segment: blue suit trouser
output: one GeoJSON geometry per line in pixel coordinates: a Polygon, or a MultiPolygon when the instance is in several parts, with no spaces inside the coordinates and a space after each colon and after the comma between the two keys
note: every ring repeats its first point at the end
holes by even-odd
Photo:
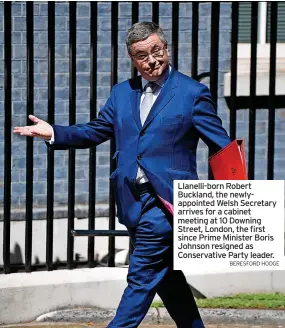
{"type": "Polygon", "coordinates": [[[130,258],[129,270],[127,277],[128,286],[126,287],[116,313],[115,317],[108,326],[108,328],[138,327],[146,314],[151,304],[156,293],[158,293],[170,315],[175,322],[178,328],[204,328],[200,315],[190,288],[182,271],[173,271],[173,218],[165,209],[148,183],[140,188],[140,196],[142,204],[141,218],[136,228],[128,228],[131,239],[134,246],[134,251],[130,258]]]}

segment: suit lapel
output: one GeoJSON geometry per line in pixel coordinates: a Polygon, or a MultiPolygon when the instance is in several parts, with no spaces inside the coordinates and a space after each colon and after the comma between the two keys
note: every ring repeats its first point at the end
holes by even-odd
{"type": "MultiPolygon", "coordinates": [[[[176,89],[178,83],[177,78],[178,80],[178,74],[177,76],[176,71],[172,66],[172,69],[169,77],[165,84],[161,90],[155,102],[152,107],[142,128],[145,129],[152,121],[158,114],[171,100],[174,97],[175,93],[175,87],[176,89]]],[[[140,117],[139,120],[140,122],[140,117]]]]}

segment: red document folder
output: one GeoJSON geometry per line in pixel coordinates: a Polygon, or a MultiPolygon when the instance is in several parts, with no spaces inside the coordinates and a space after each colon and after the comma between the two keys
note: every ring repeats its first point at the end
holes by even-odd
{"type": "MultiPolygon", "coordinates": [[[[244,142],[241,138],[237,140],[235,140],[209,158],[209,162],[211,169],[213,173],[214,179],[219,180],[248,180],[246,169],[246,165],[244,147],[244,142]]],[[[158,195],[165,207],[173,216],[174,214],[174,210],[173,205],[158,195]]]]}
{"type": "Polygon", "coordinates": [[[248,178],[247,176],[246,165],[244,147],[244,142],[241,138],[237,140],[235,140],[209,158],[209,163],[215,180],[247,180],[248,178]]]}

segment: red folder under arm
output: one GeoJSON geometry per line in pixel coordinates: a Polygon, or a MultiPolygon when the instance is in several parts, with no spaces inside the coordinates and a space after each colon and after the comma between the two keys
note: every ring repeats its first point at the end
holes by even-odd
{"type": "MultiPolygon", "coordinates": [[[[219,180],[247,180],[246,163],[245,159],[244,144],[243,140],[239,139],[232,142],[227,146],[209,158],[209,162],[211,169],[213,173],[214,179],[219,180]]],[[[158,196],[165,207],[173,216],[174,210],[173,205],[158,195],[158,196]]]]}
{"type": "Polygon", "coordinates": [[[209,163],[215,180],[247,180],[248,178],[247,176],[246,165],[244,147],[244,142],[241,138],[237,140],[235,140],[225,147],[209,158],[209,163]]]}

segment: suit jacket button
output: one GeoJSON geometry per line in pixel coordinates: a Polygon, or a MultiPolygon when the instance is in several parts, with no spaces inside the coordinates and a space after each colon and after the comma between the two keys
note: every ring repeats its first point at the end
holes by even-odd
{"type": "Polygon", "coordinates": [[[137,155],[137,159],[139,160],[143,157],[141,155],[137,155]]]}
{"type": "Polygon", "coordinates": [[[140,136],[143,136],[145,133],[145,131],[141,131],[140,134],[140,136]]]}

